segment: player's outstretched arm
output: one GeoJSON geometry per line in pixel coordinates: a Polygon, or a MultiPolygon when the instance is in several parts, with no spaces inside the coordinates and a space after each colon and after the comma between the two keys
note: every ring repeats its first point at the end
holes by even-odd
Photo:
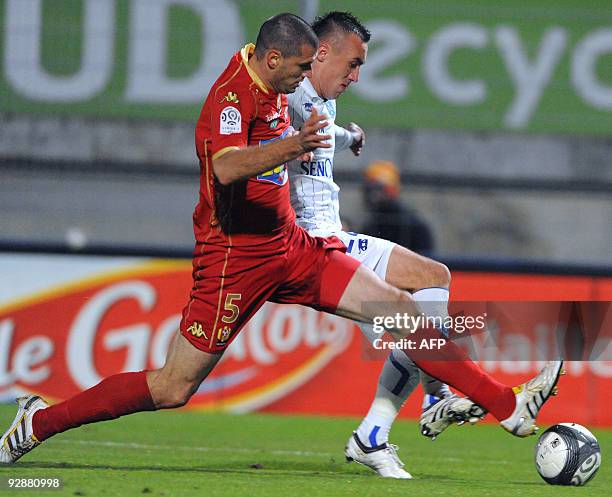
{"type": "Polygon", "coordinates": [[[264,172],[317,148],[329,148],[330,144],[325,142],[330,139],[330,135],[321,134],[318,132],[328,126],[325,115],[319,116],[314,108],[311,117],[305,122],[301,131],[295,135],[261,146],[252,146],[239,150],[229,152],[213,161],[213,170],[219,182],[225,186],[235,182],[244,180],[264,172]]]}

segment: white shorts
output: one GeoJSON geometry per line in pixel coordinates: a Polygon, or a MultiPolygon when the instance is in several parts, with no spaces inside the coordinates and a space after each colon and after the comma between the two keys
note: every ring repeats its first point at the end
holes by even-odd
{"type": "Polygon", "coordinates": [[[386,276],[387,268],[391,253],[396,244],[390,241],[368,235],[343,231],[333,232],[318,230],[312,230],[308,233],[313,236],[325,237],[332,236],[336,236],[344,243],[347,248],[346,253],[375,272],[381,279],[385,280],[386,276]]]}

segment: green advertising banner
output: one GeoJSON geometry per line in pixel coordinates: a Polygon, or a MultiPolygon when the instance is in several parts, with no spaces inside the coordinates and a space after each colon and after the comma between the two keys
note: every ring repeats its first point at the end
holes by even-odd
{"type": "MultiPolygon", "coordinates": [[[[421,127],[612,134],[612,3],[599,0],[445,0],[347,0],[314,2],[320,13],[330,10],[349,10],[362,19],[373,33],[369,54],[359,80],[339,101],[339,122],[354,120],[368,127],[405,128],[421,127]]],[[[144,119],[195,119],[208,89],[226,65],[230,56],[248,41],[254,41],[261,21],[282,10],[299,13],[313,1],[185,0],[0,0],[0,24],[1,28],[0,111],[144,119]]]]}

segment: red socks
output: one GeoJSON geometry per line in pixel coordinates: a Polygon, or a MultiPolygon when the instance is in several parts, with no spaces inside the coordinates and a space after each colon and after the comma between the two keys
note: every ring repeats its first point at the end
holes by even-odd
{"type": "Polygon", "coordinates": [[[33,432],[37,439],[41,442],[58,433],[86,424],[101,421],[115,419],[121,416],[141,411],[150,411],[155,409],[146,378],[146,371],[132,373],[122,373],[108,377],[95,386],[76,395],[68,400],[36,412],[33,418],[33,432]]]}
{"type": "MultiPolygon", "coordinates": [[[[146,371],[134,373],[121,373],[107,378],[95,386],[82,392],[68,400],[36,412],[33,418],[33,432],[37,439],[41,442],[56,434],[85,424],[113,419],[136,412],[155,410],[146,378],[146,371]]],[[[407,353],[417,366],[428,374],[444,382],[457,389],[495,416],[500,421],[510,416],[515,406],[515,396],[511,388],[498,382],[477,366],[459,346],[448,340],[445,345],[436,350],[427,351],[417,350],[407,353]]],[[[419,342],[423,339],[440,339],[442,334],[436,329],[421,329],[412,337],[419,342]]]]}
{"type": "MultiPolygon", "coordinates": [[[[445,345],[437,349],[425,350],[404,351],[415,363],[423,371],[460,391],[501,421],[510,416],[514,410],[516,402],[512,388],[505,385],[494,379],[469,358],[465,351],[451,341],[447,341],[445,345]]],[[[422,328],[409,338],[420,344],[422,339],[431,340],[444,338],[438,329],[422,328]]]]}

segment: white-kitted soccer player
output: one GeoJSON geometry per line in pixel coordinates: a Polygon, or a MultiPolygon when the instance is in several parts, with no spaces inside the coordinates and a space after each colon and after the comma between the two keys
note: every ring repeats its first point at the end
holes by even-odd
{"type": "MultiPolygon", "coordinates": [[[[314,109],[320,114],[326,114],[329,125],[323,132],[331,136],[331,147],[314,150],[311,160],[296,160],[289,163],[292,205],[297,215],[297,223],[312,235],[325,237],[335,235],[343,241],[347,248],[347,253],[369,267],[381,278],[399,288],[412,292],[414,298],[424,304],[430,316],[446,317],[449,296],[450,272],[445,265],[411,251],[392,242],[363,234],[342,231],[339,208],[339,188],[333,178],[334,155],[336,151],[351,149],[355,155],[359,155],[364,144],[364,131],[352,122],[346,129],[335,124],[337,98],[353,83],[358,82],[360,67],[365,63],[370,33],[354,16],[346,12],[331,12],[314,20],[313,28],[320,41],[319,51],[312,65],[312,78],[305,78],[295,93],[288,95],[290,116],[293,127],[298,131],[314,109]]],[[[419,382],[419,371],[414,364],[402,351],[394,350],[386,359],[371,408],[348,442],[345,456],[374,469],[380,476],[405,479],[412,478],[397,455],[397,447],[388,443],[389,431],[401,407],[419,382]]],[[[469,405],[451,393],[447,386],[421,372],[422,383],[426,393],[423,405],[424,412],[421,427],[423,434],[434,437],[450,424],[446,416],[442,424],[434,422],[440,409],[460,411],[469,405]]],[[[370,342],[379,337],[369,324],[359,323],[361,330],[370,342]]]]}

